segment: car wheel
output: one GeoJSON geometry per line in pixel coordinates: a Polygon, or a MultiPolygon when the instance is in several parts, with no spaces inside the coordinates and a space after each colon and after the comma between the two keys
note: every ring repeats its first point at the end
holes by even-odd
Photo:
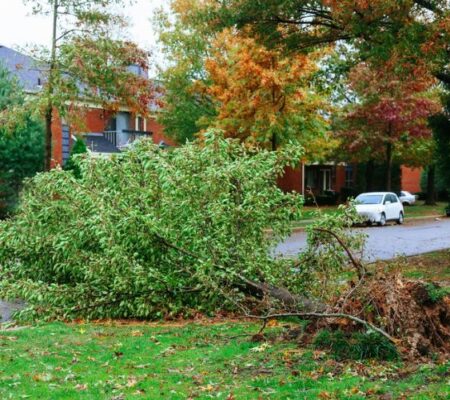
{"type": "Polygon", "coordinates": [[[397,221],[398,224],[401,225],[402,225],[404,221],[404,217],[403,212],[400,212],[399,217],[397,221]]]}
{"type": "Polygon", "coordinates": [[[402,206],[408,206],[411,204],[409,202],[405,201],[401,203],[404,205],[402,206]]]}
{"type": "Polygon", "coordinates": [[[382,213],[380,219],[379,223],[378,221],[378,226],[384,226],[386,223],[386,217],[385,213],[382,213]]]}

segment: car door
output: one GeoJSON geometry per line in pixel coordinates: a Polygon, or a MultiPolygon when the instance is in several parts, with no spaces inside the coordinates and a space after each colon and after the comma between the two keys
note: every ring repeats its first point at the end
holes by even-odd
{"type": "Polygon", "coordinates": [[[390,219],[390,198],[389,194],[385,194],[383,202],[383,209],[387,220],[390,219]]]}
{"type": "Polygon", "coordinates": [[[393,214],[392,219],[398,219],[400,214],[403,210],[402,204],[398,197],[394,194],[391,194],[392,202],[391,200],[392,210],[393,214]]]}

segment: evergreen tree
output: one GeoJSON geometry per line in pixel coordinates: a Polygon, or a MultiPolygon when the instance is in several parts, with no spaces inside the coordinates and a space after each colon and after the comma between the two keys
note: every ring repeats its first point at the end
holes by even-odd
{"type": "Polygon", "coordinates": [[[16,206],[19,193],[25,178],[33,176],[37,172],[42,170],[44,157],[44,130],[42,122],[35,119],[29,111],[24,111],[24,115],[15,125],[13,129],[6,128],[1,122],[2,115],[9,107],[19,107],[23,104],[24,96],[18,83],[9,74],[7,70],[0,66],[0,217],[3,218],[12,212],[16,206]]]}

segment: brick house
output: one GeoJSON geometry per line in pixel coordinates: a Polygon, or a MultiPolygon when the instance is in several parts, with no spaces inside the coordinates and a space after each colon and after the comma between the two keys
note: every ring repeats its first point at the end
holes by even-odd
{"type": "MultiPolygon", "coordinates": [[[[151,115],[146,118],[134,114],[125,108],[120,109],[115,115],[93,105],[86,111],[84,124],[86,131],[81,134],[87,144],[88,150],[94,153],[110,154],[119,152],[135,140],[142,137],[152,138],[153,142],[157,144],[174,145],[175,143],[163,135],[163,127],[156,120],[157,108],[153,107],[151,115]]],[[[35,61],[30,57],[7,47],[0,45],[0,63],[14,76],[18,79],[27,95],[34,95],[40,91],[45,80],[44,68],[40,68],[35,61]]],[[[53,141],[53,165],[64,165],[70,154],[71,146],[75,138],[70,128],[63,119],[55,115],[52,125],[53,141]]],[[[138,67],[131,66],[130,71],[139,74],[147,74],[138,67]]]]}
{"type": "MultiPolygon", "coordinates": [[[[176,144],[164,135],[163,128],[156,120],[157,108],[153,108],[153,114],[147,118],[136,115],[124,108],[113,114],[92,105],[87,111],[85,121],[86,131],[83,136],[89,150],[94,153],[101,154],[117,153],[138,138],[150,136],[155,144],[174,145],[176,144]]],[[[341,193],[343,188],[353,187],[356,179],[356,165],[341,163],[330,163],[314,164],[302,164],[297,168],[286,168],[284,176],[279,179],[279,187],[286,191],[295,191],[304,195],[311,191],[316,197],[328,193],[341,193]]],[[[45,77],[32,58],[9,48],[0,45],[0,61],[19,81],[27,94],[32,95],[41,90],[45,77]]],[[[54,164],[64,165],[69,156],[74,137],[71,133],[70,128],[61,118],[55,116],[52,127],[53,133],[53,154],[54,164]]],[[[402,167],[402,189],[415,193],[420,191],[420,171],[402,167]]],[[[132,65],[131,69],[136,68],[135,73],[140,74],[146,73],[132,65]]]]}
{"type": "Polygon", "coordinates": [[[289,167],[285,169],[285,175],[278,180],[279,187],[286,191],[295,191],[304,195],[312,194],[315,196],[320,196],[334,194],[338,195],[344,188],[348,188],[353,186],[356,176],[356,170],[354,166],[343,163],[302,163],[299,167],[295,168],[289,167]]]}
{"type": "MultiPolygon", "coordinates": [[[[302,164],[297,168],[286,168],[284,176],[278,180],[279,187],[286,191],[294,191],[304,195],[312,194],[317,197],[327,195],[335,195],[341,201],[345,201],[346,196],[356,194],[355,190],[358,186],[358,165],[354,164],[340,163],[310,163],[308,164],[302,164]]],[[[421,192],[420,184],[422,169],[400,166],[400,189],[413,193],[417,193],[421,192]]],[[[380,187],[380,191],[385,189],[380,187]]]]}

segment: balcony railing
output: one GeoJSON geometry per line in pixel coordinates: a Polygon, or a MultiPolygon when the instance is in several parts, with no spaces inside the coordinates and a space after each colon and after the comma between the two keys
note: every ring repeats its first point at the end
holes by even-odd
{"type": "Polygon", "coordinates": [[[124,147],[134,142],[135,140],[146,137],[151,137],[151,132],[142,131],[136,130],[124,130],[120,131],[104,131],[103,134],[105,138],[115,146],[119,148],[124,147]],[[120,141],[118,140],[118,136],[119,132],[122,136],[120,141]]]}
{"type": "Polygon", "coordinates": [[[103,133],[105,138],[109,141],[115,146],[117,147],[117,131],[104,131],[103,133]]]}

